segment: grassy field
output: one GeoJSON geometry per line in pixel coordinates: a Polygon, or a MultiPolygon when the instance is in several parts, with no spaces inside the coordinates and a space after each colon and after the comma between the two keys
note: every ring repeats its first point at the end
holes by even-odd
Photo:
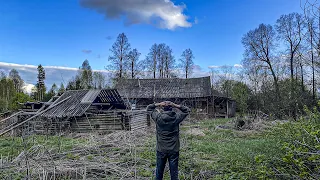
{"type": "MultiPolygon", "coordinates": [[[[270,168],[279,166],[279,159],[286,156],[287,151],[283,147],[285,137],[290,137],[289,133],[285,136],[286,132],[292,131],[291,127],[285,127],[273,122],[260,122],[250,130],[235,130],[234,127],[233,119],[216,119],[214,120],[205,120],[195,123],[187,123],[181,126],[180,138],[181,146],[179,167],[180,171],[180,179],[270,179],[275,176],[270,168]],[[223,125],[225,128],[217,128],[218,125],[223,125]]],[[[39,144],[56,153],[64,153],[64,156],[60,156],[56,161],[60,163],[64,162],[79,164],[101,164],[101,166],[106,166],[114,165],[113,169],[105,173],[105,176],[98,176],[102,179],[119,179],[119,175],[129,179],[135,177],[139,179],[152,179],[156,164],[156,155],[155,151],[156,141],[154,130],[148,132],[142,131],[138,133],[124,132],[119,132],[111,136],[93,136],[87,137],[83,135],[77,138],[52,136],[36,136],[33,138],[29,138],[30,148],[32,144],[39,144]],[[76,149],[86,149],[85,152],[78,153],[72,153],[76,149]],[[103,149],[96,150],[102,145],[103,149]]],[[[21,138],[4,138],[3,136],[0,140],[0,155],[13,157],[17,156],[24,148],[21,138]]],[[[166,168],[165,179],[170,179],[168,168],[166,168]]]]}
{"type": "MultiPolygon", "coordinates": [[[[250,177],[250,172],[254,172],[260,157],[273,157],[282,153],[281,149],[279,148],[281,145],[279,139],[273,136],[269,136],[268,130],[258,131],[253,130],[247,131],[239,131],[232,129],[216,129],[217,125],[223,125],[232,128],[231,119],[218,119],[214,120],[206,120],[194,125],[181,126],[181,133],[180,137],[181,141],[180,162],[180,179],[231,179],[233,178],[238,179],[242,177],[250,177]],[[192,131],[205,133],[201,135],[193,134],[192,131]]],[[[148,148],[147,150],[139,155],[144,158],[149,159],[152,163],[151,169],[155,169],[155,152],[150,152],[148,148]]],[[[155,139],[152,137],[147,146],[155,146],[155,139]]],[[[151,172],[142,171],[145,176],[151,177],[151,172]]],[[[165,177],[169,180],[169,173],[167,170],[165,177]]]]}

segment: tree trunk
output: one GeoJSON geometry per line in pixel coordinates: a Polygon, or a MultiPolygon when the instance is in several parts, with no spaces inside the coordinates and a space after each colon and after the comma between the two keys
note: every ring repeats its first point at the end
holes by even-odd
{"type": "Polygon", "coordinates": [[[131,75],[132,80],[134,77],[134,61],[132,59],[131,70],[132,74],[131,75]]]}
{"type": "Polygon", "coordinates": [[[120,57],[120,68],[119,77],[121,80],[122,76],[122,67],[123,69],[122,61],[122,57],[120,57]]]}
{"type": "Polygon", "coordinates": [[[276,93],[279,101],[280,95],[280,93],[278,83],[278,79],[275,73],[271,64],[269,60],[268,59],[268,64],[272,74],[274,81],[274,86],[275,84],[276,93]]]}
{"type": "Polygon", "coordinates": [[[303,71],[303,67],[302,63],[300,63],[301,75],[301,88],[302,92],[306,91],[304,89],[304,78],[303,71]]]}
{"type": "Polygon", "coordinates": [[[292,44],[290,49],[291,49],[290,65],[291,80],[293,83],[294,75],[294,69],[293,64],[294,54],[292,44]]]}
{"type": "Polygon", "coordinates": [[[153,60],[153,76],[155,80],[156,78],[156,67],[157,63],[156,58],[157,55],[154,55],[153,60]]]}
{"type": "Polygon", "coordinates": [[[310,35],[310,39],[311,55],[312,71],[312,95],[314,101],[315,99],[315,72],[314,61],[313,46],[313,33],[312,26],[309,21],[308,26],[310,35]]]}

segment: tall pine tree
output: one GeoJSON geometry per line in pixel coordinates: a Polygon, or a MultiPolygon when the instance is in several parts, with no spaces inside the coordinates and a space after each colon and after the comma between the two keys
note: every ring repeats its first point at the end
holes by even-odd
{"type": "Polygon", "coordinates": [[[36,88],[37,86],[37,97],[38,95],[37,99],[38,101],[42,101],[43,98],[46,91],[45,87],[45,83],[44,81],[46,77],[45,75],[45,71],[42,65],[41,64],[37,66],[39,67],[37,68],[38,72],[37,78],[38,78],[37,84],[36,88]]]}

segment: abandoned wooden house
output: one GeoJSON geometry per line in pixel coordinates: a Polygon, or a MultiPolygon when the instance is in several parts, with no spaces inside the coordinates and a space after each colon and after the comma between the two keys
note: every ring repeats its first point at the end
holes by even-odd
{"type": "Polygon", "coordinates": [[[173,102],[185,105],[192,108],[192,114],[197,115],[206,115],[210,117],[233,117],[235,114],[235,103],[232,99],[214,94],[211,83],[210,76],[206,77],[195,78],[185,79],[181,79],[177,78],[171,79],[128,79],[122,80],[117,83],[115,87],[119,92],[124,99],[128,99],[132,107],[139,109],[143,109],[149,104],[165,100],[169,100],[173,102]]]}
{"type": "Polygon", "coordinates": [[[23,109],[17,113],[7,118],[0,121],[0,135],[17,128],[17,134],[20,134],[21,129],[30,128],[29,132],[40,134],[54,134],[62,132],[99,132],[103,133],[114,130],[134,130],[148,126],[147,113],[145,110],[130,110],[127,106],[116,89],[104,89],[100,90],[77,90],[67,91],[59,97],[46,103],[33,103],[29,102],[25,104],[23,109]],[[34,105],[43,104],[40,108],[34,105]]]}

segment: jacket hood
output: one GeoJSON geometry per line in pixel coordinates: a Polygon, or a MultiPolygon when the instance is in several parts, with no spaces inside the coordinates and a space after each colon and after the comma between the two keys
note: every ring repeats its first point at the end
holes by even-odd
{"type": "Polygon", "coordinates": [[[166,111],[162,112],[162,117],[163,121],[167,122],[172,121],[174,121],[176,118],[176,112],[172,111],[166,111]]]}

